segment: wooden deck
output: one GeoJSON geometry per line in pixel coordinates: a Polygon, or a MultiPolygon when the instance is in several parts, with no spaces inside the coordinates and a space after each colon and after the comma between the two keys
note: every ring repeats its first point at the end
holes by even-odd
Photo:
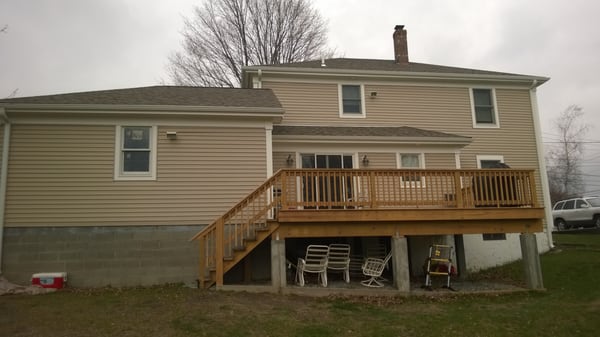
{"type": "Polygon", "coordinates": [[[202,284],[223,283],[223,273],[230,269],[263,240],[270,235],[277,238],[308,237],[330,237],[506,233],[533,233],[543,231],[544,209],[538,204],[533,170],[493,169],[463,170],[459,169],[441,170],[413,169],[409,170],[299,169],[288,169],[279,171],[222,216],[194,237],[200,244],[200,279],[202,284]]]}
{"type": "Polygon", "coordinates": [[[357,210],[294,210],[282,211],[278,217],[279,227],[275,233],[281,238],[302,237],[345,237],[368,236],[416,235],[469,234],[500,233],[533,233],[543,231],[544,208],[532,208],[456,209],[421,209],[357,210]]]}

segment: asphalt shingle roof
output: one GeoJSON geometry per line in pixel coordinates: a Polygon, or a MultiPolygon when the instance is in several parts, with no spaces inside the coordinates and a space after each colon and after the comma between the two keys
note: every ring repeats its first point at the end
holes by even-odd
{"type": "Polygon", "coordinates": [[[284,136],[332,136],[375,137],[401,137],[410,138],[417,137],[440,138],[461,138],[466,141],[471,138],[452,134],[403,126],[399,127],[340,127],[318,126],[290,126],[274,125],[272,134],[275,136],[279,135],[284,136]]]}
{"type": "Polygon", "coordinates": [[[529,76],[517,74],[473,69],[412,62],[405,64],[397,63],[393,60],[369,59],[337,58],[330,59],[325,59],[325,67],[322,66],[322,61],[318,60],[270,65],[264,65],[267,67],[305,68],[334,69],[347,70],[380,71],[414,72],[421,73],[435,73],[458,74],[491,75],[496,75],[529,76]]]}
{"type": "Polygon", "coordinates": [[[281,108],[281,104],[273,92],[269,89],[212,88],[176,86],[152,86],[147,87],[120,89],[84,92],[39,96],[5,99],[0,100],[0,104],[4,103],[15,104],[96,104],[119,105],[156,105],[189,106],[241,107],[248,107],[281,108]]]}

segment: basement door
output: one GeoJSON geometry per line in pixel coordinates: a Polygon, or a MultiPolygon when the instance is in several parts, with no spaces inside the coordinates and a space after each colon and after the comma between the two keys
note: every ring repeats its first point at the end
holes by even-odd
{"type": "MultiPolygon", "coordinates": [[[[352,197],[351,182],[350,176],[346,178],[330,173],[322,173],[309,178],[305,177],[302,182],[302,192],[303,200],[309,202],[317,202],[316,208],[340,208],[344,206],[340,205],[332,205],[336,203],[340,204],[352,197]]],[[[302,168],[331,169],[353,169],[353,155],[327,154],[301,154],[302,168]]],[[[306,208],[315,208],[315,206],[305,207],[306,208]]]]}

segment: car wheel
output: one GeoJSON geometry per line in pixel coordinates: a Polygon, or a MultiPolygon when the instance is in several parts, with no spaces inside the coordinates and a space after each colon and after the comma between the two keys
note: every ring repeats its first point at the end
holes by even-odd
{"type": "Polygon", "coordinates": [[[565,221],[566,220],[561,219],[557,219],[556,222],[556,226],[560,232],[561,231],[568,229],[567,225],[565,221]]]}
{"type": "Polygon", "coordinates": [[[594,219],[594,223],[596,228],[600,228],[600,216],[597,215],[594,219]]]}

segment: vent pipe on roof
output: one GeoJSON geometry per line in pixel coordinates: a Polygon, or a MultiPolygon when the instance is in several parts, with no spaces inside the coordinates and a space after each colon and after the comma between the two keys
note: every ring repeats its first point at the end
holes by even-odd
{"type": "Polygon", "coordinates": [[[321,59],[321,67],[325,67],[327,66],[325,62],[325,58],[323,56],[321,59]]]}
{"type": "Polygon", "coordinates": [[[408,56],[407,39],[407,32],[404,28],[404,25],[396,25],[395,30],[393,34],[394,46],[395,59],[395,63],[400,64],[408,64],[409,62],[408,56]]]}

